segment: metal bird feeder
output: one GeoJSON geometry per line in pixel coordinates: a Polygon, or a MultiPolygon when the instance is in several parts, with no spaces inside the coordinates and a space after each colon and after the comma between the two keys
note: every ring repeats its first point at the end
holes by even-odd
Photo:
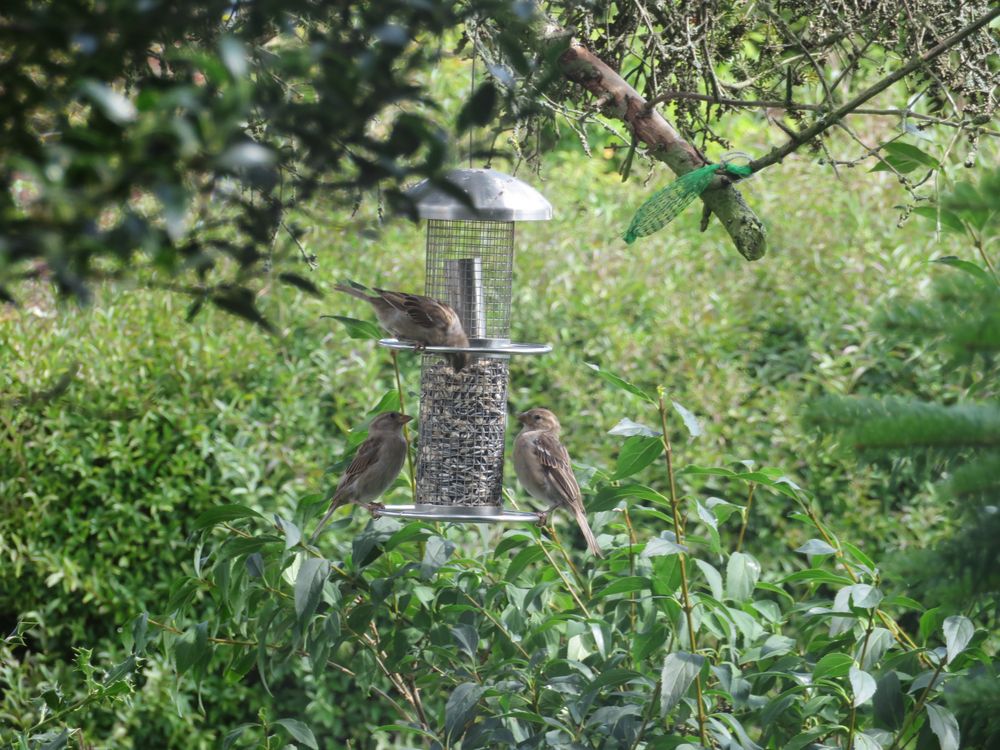
{"type": "MultiPolygon", "coordinates": [[[[450,303],[458,313],[471,345],[466,349],[430,346],[423,349],[415,505],[387,505],[380,515],[410,518],[470,522],[537,521],[537,514],[505,510],[501,504],[509,374],[507,365],[512,355],[542,354],[551,351],[551,345],[518,343],[510,341],[515,222],[550,220],[553,207],[533,188],[511,176],[489,169],[457,169],[444,177],[456,190],[446,190],[427,180],[408,191],[420,218],[427,220],[426,270],[425,295],[450,303]],[[460,350],[470,354],[469,363],[457,374],[441,355],[460,350]]],[[[414,343],[384,338],[379,344],[394,349],[416,349],[414,343]]]]}

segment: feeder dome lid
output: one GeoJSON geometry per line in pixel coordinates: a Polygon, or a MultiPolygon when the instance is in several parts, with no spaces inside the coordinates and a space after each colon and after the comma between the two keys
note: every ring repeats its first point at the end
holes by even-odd
{"type": "Polygon", "coordinates": [[[407,195],[414,201],[419,218],[426,219],[451,220],[510,221],[531,221],[548,220],[552,218],[552,206],[537,190],[512,176],[490,169],[456,169],[447,173],[443,178],[468,196],[471,204],[467,203],[429,180],[425,180],[408,190],[407,195]]]}

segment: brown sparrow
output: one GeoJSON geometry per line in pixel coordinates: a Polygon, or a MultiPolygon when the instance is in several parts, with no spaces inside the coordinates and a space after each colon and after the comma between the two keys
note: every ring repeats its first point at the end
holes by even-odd
{"type": "Polygon", "coordinates": [[[341,478],[332,498],[330,507],[311,538],[314,543],[320,532],[337,508],[348,502],[353,502],[373,511],[382,505],[372,502],[384,493],[392,484],[401,470],[406,458],[407,444],[402,432],[403,425],[411,421],[413,417],[396,412],[386,412],[377,416],[371,423],[368,436],[360,445],[352,461],[341,478]]]}
{"type": "Polygon", "coordinates": [[[533,498],[549,502],[549,507],[539,514],[539,522],[544,524],[549,513],[556,508],[566,508],[572,512],[587,542],[589,550],[599,558],[603,555],[585,515],[581,491],[572,471],[569,454],[559,440],[560,424],[556,416],[549,410],[542,408],[533,408],[518,415],[517,419],[524,426],[515,440],[513,455],[515,471],[521,484],[533,498]]]}
{"type": "MultiPolygon", "coordinates": [[[[450,305],[429,297],[374,288],[375,297],[365,293],[366,288],[351,282],[336,285],[337,290],[367,301],[372,307],[380,324],[389,332],[398,338],[413,341],[423,346],[469,347],[469,341],[458,315],[450,305]]],[[[468,364],[468,355],[464,353],[445,354],[455,373],[460,371],[468,364]]]]}

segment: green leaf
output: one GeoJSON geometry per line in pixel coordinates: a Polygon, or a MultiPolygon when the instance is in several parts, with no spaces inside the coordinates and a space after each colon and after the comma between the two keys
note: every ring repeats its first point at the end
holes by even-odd
{"type": "Polygon", "coordinates": [[[193,528],[197,530],[216,525],[223,522],[253,517],[263,518],[260,513],[243,505],[237,504],[228,504],[208,509],[199,515],[194,521],[193,528]]]}
{"type": "Polygon", "coordinates": [[[836,549],[823,540],[813,538],[809,540],[794,551],[796,552],[811,555],[828,555],[836,553],[836,549]]]}
{"type": "Polygon", "coordinates": [[[676,543],[675,538],[672,532],[663,532],[671,537],[670,538],[658,537],[648,540],[641,556],[643,558],[673,555],[687,551],[686,547],[676,543]]]}
{"type": "Polygon", "coordinates": [[[427,541],[423,558],[421,562],[421,577],[425,580],[429,580],[440,567],[445,564],[457,546],[451,541],[439,536],[433,536],[427,541]]]}
{"type": "Polygon", "coordinates": [[[695,562],[707,581],[711,590],[713,598],[721,601],[724,596],[724,590],[722,577],[718,570],[708,562],[695,558],[695,562]]]}
{"type": "Polygon", "coordinates": [[[296,719],[286,718],[275,720],[273,723],[283,727],[296,741],[304,744],[313,750],[319,750],[316,739],[311,729],[305,723],[296,719]]]}
{"type": "Polygon", "coordinates": [[[670,503],[669,499],[660,493],[648,487],[638,484],[629,484],[621,486],[605,486],[600,489],[596,497],[587,507],[594,512],[610,509],[616,505],[618,500],[625,498],[635,498],[648,501],[658,505],[669,507],[670,503]]]}
{"type": "Polygon", "coordinates": [[[699,673],[705,661],[703,656],[682,652],[667,654],[661,672],[661,715],[666,716],[685,695],[699,673]]]}
{"type": "Polygon", "coordinates": [[[599,599],[614,595],[618,595],[652,588],[652,583],[649,578],[638,576],[626,576],[616,580],[594,595],[594,599],[599,599]]]}
{"type": "MultiPolygon", "coordinates": [[[[38,750],[62,750],[68,746],[68,741],[70,734],[68,729],[64,729],[42,745],[31,745],[38,750]]],[[[27,744],[21,746],[27,748],[27,744]]]]}
{"type": "Polygon", "coordinates": [[[457,132],[462,133],[475,126],[484,126],[492,120],[497,100],[497,91],[495,85],[492,81],[485,81],[477,89],[469,100],[464,103],[459,113],[457,121],[457,132]]]}
{"type": "Polygon", "coordinates": [[[934,221],[936,225],[939,219],[941,227],[956,233],[963,234],[966,232],[966,227],[959,215],[956,213],[947,209],[931,206],[919,206],[912,209],[913,213],[924,218],[934,221]]]}
{"type": "Polygon", "coordinates": [[[302,563],[297,574],[294,589],[294,602],[296,617],[300,623],[311,617],[319,603],[323,586],[329,574],[329,563],[323,558],[307,557],[302,563]]]}
{"type": "Polygon", "coordinates": [[[850,586],[850,600],[852,605],[864,609],[870,609],[876,607],[883,600],[883,593],[877,588],[868,584],[859,583],[850,586]]]}
{"type": "Polygon", "coordinates": [[[814,681],[824,678],[834,678],[846,676],[854,664],[854,660],[850,655],[839,652],[832,652],[822,657],[816,664],[813,670],[813,679],[814,681]]]}
{"type": "Polygon", "coordinates": [[[286,272],[278,273],[278,278],[283,282],[295,287],[317,298],[323,298],[323,294],[319,288],[311,281],[297,274],[286,272]]]}
{"type": "Polygon", "coordinates": [[[939,742],[941,750],[960,750],[960,731],[957,721],[951,711],[944,707],[936,704],[928,703],[926,707],[931,730],[936,736],[939,742]]]}
{"type": "Polygon", "coordinates": [[[369,415],[375,415],[390,411],[400,411],[400,398],[398,390],[393,389],[385,392],[377,403],[368,411],[369,415]]]}
{"type": "Polygon", "coordinates": [[[131,629],[132,649],[132,653],[136,655],[142,655],[145,651],[147,641],[148,621],[148,613],[144,612],[133,620],[131,629]]]}
{"type": "Polygon", "coordinates": [[[245,723],[239,725],[228,732],[225,736],[222,745],[222,750],[229,750],[240,738],[247,729],[258,727],[258,724],[249,723],[245,723]]]}
{"type": "Polygon", "coordinates": [[[857,707],[867,702],[875,694],[877,687],[875,680],[869,673],[855,667],[851,667],[849,671],[849,679],[854,697],[852,705],[857,707]]]}
{"type": "Polygon", "coordinates": [[[750,554],[739,552],[734,552],[728,561],[726,573],[726,591],[729,597],[738,602],[746,601],[751,595],[760,576],[761,566],[750,554]]]}
{"type": "Polygon", "coordinates": [[[657,459],[663,450],[663,445],[659,437],[637,436],[628,437],[623,444],[618,457],[616,470],[611,480],[619,480],[636,474],[657,459]]]}
{"type": "Polygon", "coordinates": [[[944,623],[945,615],[941,607],[933,607],[922,614],[919,621],[919,626],[918,633],[921,641],[926,642],[930,637],[944,623]]]}
{"type": "Polygon", "coordinates": [[[898,674],[894,671],[888,671],[878,682],[873,701],[874,713],[876,721],[879,725],[890,730],[895,731],[901,727],[905,716],[905,707],[898,674]]]}
{"type": "Polygon", "coordinates": [[[772,634],[762,644],[760,653],[762,658],[781,656],[793,651],[796,645],[794,639],[778,634],[772,634]]]}
{"type": "Polygon", "coordinates": [[[940,161],[915,146],[898,141],[893,141],[883,145],[881,149],[885,155],[870,171],[891,171],[890,166],[903,175],[922,167],[936,169],[940,167],[940,161]]]}
{"type": "Polygon", "coordinates": [[[947,653],[947,663],[951,663],[967,646],[973,637],[975,629],[971,620],[963,616],[950,616],[944,620],[943,628],[947,653]]]}
{"type": "Polygon", "coordinates": [[[992,287],[997,285],[996,280],[984,269],[975,263],[961,259],[955,256],[944,256],[933,260],[932,262],[952,267],[961,270],[977,279],[986,283],[992,287]]]}
{"type": "Polygon", "coordinates": [[[895,642],[895,638],[890,631],[884,628],[876,627],[867,637],[867,644],[864,636],[858,639],[858,652],[864,650],[864,657],[861,661],[861,668],[867,670],[874,668],[895,642]]]}
{"type": "Polygon", "coordinates": [[[452,692],[448,699],[445,709],[445,734],[452,743],[464,733],[467,726],[474,718],[478,702],[486,688],[475,683],[467,682],[458,685],[452,692]]]}
{"type": "Polygon", "coordinates": [[[627,418],[623,418],[607,433],[610,435],[629,437],[638,435],[650,437],[658,437],[662,434],[660,432],[627,418]]]}
{"type": "Polygon", "coordinates": [[[275,522],[282,530],[285,536],[285,549],[288,550],[297,545],[302,540],[302,532],[295,524],[280,517],[275,515],[275,522]]]}
{"type": "Polygon", "coordinates": [[[601,369],[597,364],[591,363],[585,363],[585,365],[595,371],[599,377],[618,388],[637,396],[652,404],[656,405],[657,401],[649,394],[640,388],[612,373],[601,369]]]}
{"type": "Polygon", "coordinates": [[[353,339],[357,339],[378,340],[384,337],[384,333],[381,328],[372,322],[339,315],[325,315],[321,318],[327,318],[336,320],[345,326],[348,336],[353,339]]]}
{"type": "Polygon", "coordinates": [[[703,434],[703,429],[697,417],[682,405],[676,401],[671,401],[674,410],[680,415],[685,426],[688,431],[691,438],[697,438],[703,434]]]}
{"type": "Polygon", "coordinates": [[[531,546],[523,549],[515,556],[508,567],[504,577],[508,581],[514,581],[528,565],[540,559],[544,556],[544,550],[538,546],[531,546]]]}
{"type": "Polygon", "coordinates": [[[175,664],[178,674],[182,675],[193,667],[200,666],[207,660],[210,654],[208,646],[207,633],[207,622],[201,622],[186,631],[183,635],[179,637],[174,646],[175,664]]]}

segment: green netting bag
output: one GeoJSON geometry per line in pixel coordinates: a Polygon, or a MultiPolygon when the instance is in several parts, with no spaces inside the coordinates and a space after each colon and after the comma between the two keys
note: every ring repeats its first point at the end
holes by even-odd
{"type": "Polygon", "coordinates": [[[750,176],[752,171],[749,165],[739,165],[729,164],[724,159],[722,163],[708,165],[684,174],[662,190],[655,193],[641,205],[634,215],[623,239],[630,244],[637,238],[651,234],[664,226],[675,218],[711,184],[717,172],[721,169],[733,178],[738,179],[750,176]]]}

